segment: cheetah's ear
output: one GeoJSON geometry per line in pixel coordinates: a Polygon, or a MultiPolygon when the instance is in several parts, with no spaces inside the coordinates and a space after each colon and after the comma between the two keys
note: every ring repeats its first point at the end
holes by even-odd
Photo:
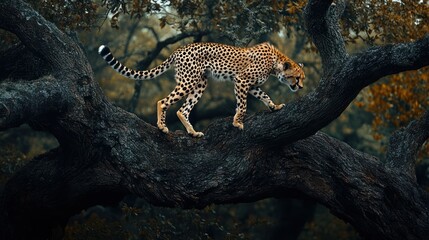
{"type": "Polygon", "coordinates": [[[283,66],[283,70],[286,70],[290,68],[290,64],[287,62],[285,62],[283,66]]]}
{"type": "Polygon", "coordinates": [[[302,63],[298,63],[298,64],[302,69],[304,66],[304,64],[302,63]]]}

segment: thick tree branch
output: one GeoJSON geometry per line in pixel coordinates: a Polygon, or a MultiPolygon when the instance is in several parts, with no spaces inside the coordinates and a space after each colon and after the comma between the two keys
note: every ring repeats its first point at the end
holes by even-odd
{"type": "Polygon", "coordinates": [[[53,24],[49,22],[36,12],[26,3],[22,1],[8,0],[4,0],[0,2],[0,28],[14,33],[29,50],[35,55],[44,60],[46,64],[55,69],[59,75],[65,74],[64,71],[72,69],[80,69],[88,75],[93,73],[84,54],[80,47],[76,44],[53,24]],[[70,61],[70,59],[79,59],[82,61],[70,61]]]}
{"type": "MultiPolygon", "coordinates": [[[[172,139],[156,132],[137,130],[146,128],[139,120],[120,123],[119,119],[130,119],[125,112],[110,118],[117,123],[105,121],[113,128],[101,134],[104,140],[98,139],[106,148],[97,150],[103,156],[92,156],[110,160],[97,162],[101,166],[93,167],[91,162],[83,165],[75,163],[74,158],[80,158],[79,154],[52,161],[35,161],[9,183],[7,187],[13,190],[15,197],[7,200],[12,206],[17,200],[27,208],[8,208],[7,213],[12,216],[30,215],[32,220],[36,220],[41,212],[47,212],[46,221],[53,224],[55,218],[64,219],[72,212],[96,202],[103,202],[107,199],[117,199],[129,191],[156,205],[173,207],[200,208],[213,203],[229,203],[253,201],[268,197],[309,197],[322,203],[328,207],[338,216],[350,222],[368,239],[418,239],[429,234],[429,221],[428,194],[422,190],[409,178],[401,178],[387,170],[381,162],[371,156],[355,150],[343,143],[320,133],[303,140],[273,149],[267,149],[263,147],[251,148],[241,145],[231,148],[231,144],[219,140],[199,141],[180,134],[172,139]],[[73,187],[65,188],[61,187],[64,181],[55,181],[65,176],[72,177],[73,187]],[[42,169],[59,169],[54,172],[43,172],[42,169]],[[22,198],[19,196],[28,196],[29,192],[34,196],[30,198],[22,198]],[[136,129],[129,128],[130,124],[137,124],[136,129]],[[53,211],[65,207],[65,211],[53,211]],[[31,208],[34,204],[38,206],[35,210],[31,208]]],[[[220,132],[219,137],[224,138],[231,137],[229,132],[220,132]]],[[[15,219],[20,226],[29,219],[15,219]]],[[[44,230],[33,223],[32,227],[44,230]]],[[[237,138],[233,144],[240,143],[237,138]]]]}
{"type": "Polygon", "coordinates": [[[344,68],[354,71],[347,73],[352,76],[353,80],[349,80],[360,87],[364,87],[376,81],[382,77],[400,72],[418,69],[429,65],[429,34],[424,38],[414,42],[397,44],[392,44],[384,46],[371,48],[364,52],[351,57],[348,62],[344,64],[344,68]]]}
{"type": "Polygon", "coordinates": [[[346,59],[347,55],[343,38],[340,31],[338,21],[344,10],[345,6],[345,1],[337,1],[334,5],[332,0],[310,0],[307,5],[304,11],[305,20],[307,31],[309,34],[320,53],[322,61],[324,78],[332,75],[336,68],[346,59]]]}
{"type": "Polygon", "coordinates": [[[0,66],[2,67],[2,71],[0,73],[0,81],[7,79],[22,79],[26,80],[39,78],[49,73],[51,70],[41,59],[37,57],[29,51],[24,45],[20,44],[16,44],[1,52],[0,53],[0,66]],[[25,69],[25,71],[22,70],[25,69]]]}
{"type": "Polygon", "coordinates": [[[96,204],[110,204],[115,203],[122,199],[126,192],[125,188],[121,184],[121,178],[109,162],[99,162],[95,165],[89,161],[76,162],[71,160],[77,157],[78,153],[66,152],[60,148],[39,156],[32,160],[15,176],[6,185],[4,191],[10,194],[0,196],[0,238],[5,240],[34,239],[61,239],[61,233],[70,216],[77,213],[83,209],[96,204]],[[19,233],[15,232],[18,225],[21,229],[19,233]]]}
{"type": "Polygon", "coordinates": [[[292,142],[310,136],[328,124],[340,115],[363,88],[385,76],[409,70],[414,70],[429,65],[429,35],[423,39],[410,43],[396,44],[373,48],[362,53],[353,56],[347,57],[331,77],[322,79],[319,86],[311,93],[299,99],[288,104],[281,110],[277,112],[247,118],[246,127],[250,129],[258,128],[261,131],[244,131],[243,135],[256,144],[265,144],[270,145],[277,143],[292,142]]]}
{"type": "Polygon", "coordinates": [[[421,119],[412,121],[408,126],[397,131],[392,135],[389,141],[389,147],[387,152],[386,163],[387,167],[395,171],[407,174],[411,178],[416,179],[415,168],[415,163],[416,157],[421,147],[424,143],[429,137],[429,111],[426,111],[421,119]]]}
{"type": "Polygon", "coordinates": [[[28,123],[35,120],[41,120],[37,118],[49,116],[53,114],[58,115],[65,111],[67,107],[69,99],[66,98],[63,93],[61,84],[54,78],[48,76],[32,81],[4,82],[0,84],[0,130],[18,126],[24,123],[28,123]]]}

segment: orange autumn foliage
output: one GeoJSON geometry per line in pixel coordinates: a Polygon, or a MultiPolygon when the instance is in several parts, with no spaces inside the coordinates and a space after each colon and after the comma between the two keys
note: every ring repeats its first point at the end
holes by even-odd
{"type": "MultiPolygon", "coordinates": [[[[370,86],[362,101],[355,103],[359,106],[370,112],[374,115],[372,126],[374,133],[373,135],[376,140],[385,140],[391,133],[395,129],[405,126],[415,119],[421,117],[424,111],[428,110],[429,104],[429,68],[427,67],[414,71],[405,72],[387,77],[386,79],[370,86]]],[[[354,7],[349,9],[348,14],[350,20],[359,20],[353,23],[344,21],[346,26],[350,26],[356,33],[351,41],[359,39],[363,40],[371,45],[383,45],[387,43],[394,43],[414,41],[423,38],[429,31],[429,5],[427,1],[402,0],[403,1],[375,1],[377,0],[363,1],[359,0],[354,2],[354,7]]],[[[429,151],[429,147],[427,143],[421,152],[426,155],[429,151]]]]}
{"type": "MultiPolygon", "coordinates": [[[[364,102],[357,102],[356,104],[370,112],[374,115],[372,126],[374,132],[373,137],[377,140],[381,140],[393,129],[404,127],[413,120],[419,118],[429,107],[429,66],[419,70],[406,72],[390,76],[384,81],[370,86],[368,93],[364,98],[364,102]]],[[[427,143],[421,152],[426,156],[429,151],[429,146],[427,143]]]]}

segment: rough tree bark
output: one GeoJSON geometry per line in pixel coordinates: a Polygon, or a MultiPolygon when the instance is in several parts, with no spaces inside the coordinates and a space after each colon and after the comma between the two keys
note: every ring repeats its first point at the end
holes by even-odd
{"type": "Polygon", "coordinates": [[[165,135],[132,114],[109,103],[94,80],[91,68],[82,51],[75,42],[21,0],[2,0],[0,4],[0,27],[17,35],[24,49],[28,65],[38,62],[49,74],[41,77],[39,72],[22,80],[14,67],[2,69],[3,81],[0,85],[0,129],[7,129],[25,123],[53,134],[60,143],[59,147],[32,160],[7,183],[1,197],[0,208],[0,239],[44,239],[58,236],[69,216],[92,205],[114,203],[127,194],[135,194],[155,205],[186,208],[201,208],[209,204],[247,202],[270,197],[302,197],[311,198],[326,206],[337,216],[352,224],[367,239],[423,239],[429,236],[429,194],[419,187],[415,180],[414,163],[416,154],[429,135],[429,112],[392,136],[385,163],[365,153],[355,150],[346,144],[318,131],[339,116],[362,89],[384,76],[429,65],[429,37],[414,42],[375,47],[355,55],[348,55],[338,28],[338,20],[342,7],[341,1],[335,5],[329,0],[310,0],[305,11],[307,30],[321,54],[324,73],[317,88],[307,95],[286,105],[282,110],[274,113],[260,113],[246,117],[244,132],[233,128],[231,118],[217,120],[205,130],[206,134],[202,139],[191,138],[181,131],[165,135]]]}

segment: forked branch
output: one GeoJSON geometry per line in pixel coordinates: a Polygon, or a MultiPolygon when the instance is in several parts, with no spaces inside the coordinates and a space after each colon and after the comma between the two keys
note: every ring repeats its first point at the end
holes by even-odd
{"type": "Polygon", "coordinates": [[[413,179],[417,178],[416,177],[415,172],[415,163],[417,155],[423,144],[428,140],[429,136],[429,111],[426,111],[424,115],[420,119],[412,121],[407,127],[401,129],[396,131],[390,138],[389,143],[389,147],[387,151],[386,162],[387,167],[395,171],[400,173],[404,173],[413,179]]]}

